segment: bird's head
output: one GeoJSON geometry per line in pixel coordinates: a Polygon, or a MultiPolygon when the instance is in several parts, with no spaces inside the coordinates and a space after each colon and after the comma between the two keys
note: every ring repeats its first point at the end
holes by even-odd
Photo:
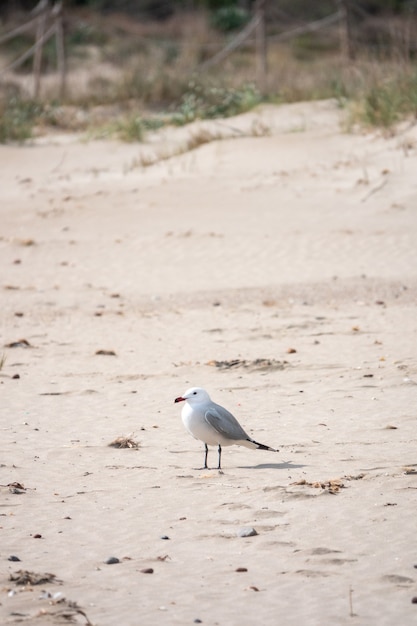
{"type": "Polygon", "coordinates": [[[202,388],[196,387],[192,387],[185,392],[182,396],[177,397],[174,401],[175,403],[183,401],[188,401],[189,404],[198,404],[211,401],[207,392],[202,388]]]}

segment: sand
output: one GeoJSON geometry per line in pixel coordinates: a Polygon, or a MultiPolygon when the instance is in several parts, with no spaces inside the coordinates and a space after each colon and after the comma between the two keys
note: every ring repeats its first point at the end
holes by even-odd
{"type": "MultiPolygon", "coordinates": [[[[0,373],[1,415],[1,564],[0,623],[60,624],[69,622],[107,626],[166,625],[251,626],[255,624],[396,626],[416,623],[417,607],[416,491],[417,487],[416,420],[417,368],[417,128],[405,125],[395,136],[343,131],[343,112],[331,101],[260,109],[237,118],[164,131],[151,137],[145,145],[83,140],[80,136],[49,135],[25,146],[0,146],[1,351],[6,358],[0,373]],[[185,433],[174,398],[193,385],[204,386],[215,401],[229,408],[255,439],[279,449],[279,454],[230,446],[223,451],[223,472],[203,470],[204,446],[185,433]],[[187,138],[207,132],[223,137],[186,153],[187,138]],[[140,446],[117,449],[107,445],[119,437],[128,437],[140,446]],[[255,536],[237,536],[243,527],[255,528],[255,536]]],[[[212,448],[208,462],[215,466],[218,454],[212,448]]]]}

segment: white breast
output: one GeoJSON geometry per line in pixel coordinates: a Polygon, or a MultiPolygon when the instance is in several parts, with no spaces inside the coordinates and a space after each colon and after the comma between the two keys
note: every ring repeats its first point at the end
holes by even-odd
{"type": "Polygon", "coordinates": [[[216,431],[205,419],[203,411],[199,410],[198,406],[194,406],[193,409],[186,401],[181,414],[182,420],[185,427],[193,437],[204,442],[208,445],[217,445],[219,444],[223,446],[231,445],[236,442],[226,438],[216,431]]]}

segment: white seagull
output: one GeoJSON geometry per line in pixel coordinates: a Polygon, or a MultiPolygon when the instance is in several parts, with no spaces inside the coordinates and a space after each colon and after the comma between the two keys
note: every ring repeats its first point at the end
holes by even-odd
{"type": "Polygon", "coordinates": [[[185,401],[181,415],[184,426],[193,437],[204,442],[205,452],[204,469],[207,469],[208,445],[218,445],[218,469],[221,469],[221,456],[222,446],[234,445],[241,445],[249,448],[266,450],[278,452],[278,450],[255,441],[247,434],[235,418],[228,410],[212,401],[209,395],[203,388],[194,387],[189,389],[181,396],[175,398],[174,403],[185,401]]]}

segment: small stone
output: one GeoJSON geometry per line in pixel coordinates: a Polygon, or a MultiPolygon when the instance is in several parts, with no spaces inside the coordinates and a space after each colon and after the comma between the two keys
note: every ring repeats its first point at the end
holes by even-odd
{"type": "Polygon", "coordinates": [[[246,572],[249,570],[245,567],[239,567],[234,571],[239,572],[246,572]]]}
{"type": "Polygon", "coordinates": [[[39,599],[51,599],[52,597],[51,593],[45,590],[43,590],[39,596],[39,599]]]}
{"type": "Polygon", "coordinates": [[[140,573],[149,574],[153,574],[154,572],[153,568],[145,568],[140,570],[142,572],[140,573]]]}
{"type": "Polygon", "coordinates": [[[65,598],[64,597],[62,592],[57,592],[53,594],[52,593],[52,597],[55,602],[58,602],[65,598]]]}
{"type": "Polygon", "coordinates": [[[12,555],[8,557],[8,561],[18,562],[22,560],[17,556],[13,555],[12,555]]]}
{"type": "Polygon", "coordinates": [[[198,618],[196,618],[195,620],[194,618],[194,623],[198,623],[198,624],[202,623],[202,620],[198,618]]]}
{"type": "Polygon", "coordinates": [[[110,557],[104,562],[107,564],[115,564],[120,562],[120,560],[116,557],[110,557]]]}
{"type": "Polygon", "coordinates": [[[17,380],[15,379],[20,379],[20,375],[18,374],[14,374],[12,377],[12,379],[17,380]]]}
{"type": "Polygon", "coordinates": [[[254,536],[258,534],[256,530],[252,527],[243,527],[238,530],[237,535],[239,537],[247,537],[254,536]]]}
{"type": "Polygon", "coordinates": [[[21,339],[17,341],[16,341],[6,344],[5,345],[6,348],[32,348],[33,346],[25,339],[21,339]]]}
{"type": "Polygon", "coordinates": [[[170,539],[169,536],[165,535],[162,535],[160,538],[163,540],[168,540],[170,539]]]}
{"type": "Polygon", "coordinates": [[[414,596],[411,601],[413,604],[417,604],[417,596],[414,596]]]}

